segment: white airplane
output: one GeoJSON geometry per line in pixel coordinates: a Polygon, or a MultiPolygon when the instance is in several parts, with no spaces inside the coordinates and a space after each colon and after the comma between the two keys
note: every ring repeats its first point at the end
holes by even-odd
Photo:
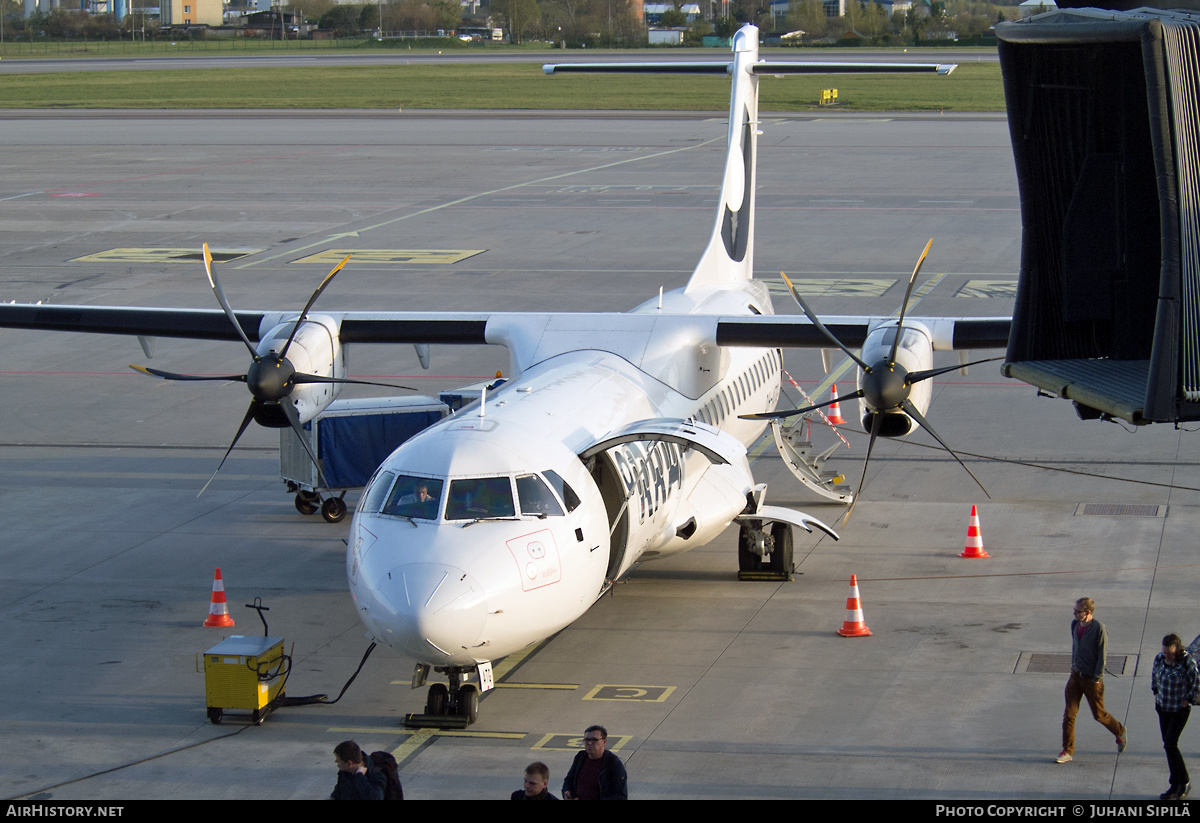
{"type": "Polygon", "coordinates": [[[0,305],[0,326],[153,336],[242,340],[254,359],[249,374],[206,378],[141,369],[166,379],[219,379],[246,382],[253,397],[234,444],[252,419],[264,425],[296,428],[328,406],[346,380],[344,346],[357,342],[501,344],[510,352],[509,378],[480,400],[407,441],[382,463],[362,493],[350,527],[346,568],[351,594],[370,637],[418,661],[412,687],[424,687],[432,667],[450,680],[429,686],[426,714],[468,723],[478,717],[479,687],[491,688],[491,663],[546,638],[576,620],[634,564],[703,546],[737,522],[740,569],[787,575],[792,567],[792,526],[838,536],[830,527],[801,512],[766,504],[766,486],[755,481],[746,452],[770,425],[785,461],[808,487],[829,499],[851,500],[819,475],[820,460],[797,448],[779,421],[765,419],[781,397],[781,347],[842,348],[860,363],[858,403],[870,437],[906,435],[917,423],[928,428],[929,378],[961,366],[932,370],[932,350],[1001,347],[1008,341],[1007,319],[839,317],[821,322],[801,303],[808,316],[775,316],[766,283],[752,276],[759,77],[792,73],[891,71],[949,72],[954,66],[769,62],[759,59],[757,29],[747,25],[734,36],[732,63],[549,65],[545,71],[633,71],[718,72],[732,75],[728,146],[715,223],[710,240],[686,286],[651,299],[628,313],[500,313],[310,312],[333,270],[301,311],[234,312],[223,295],[206,250],[206,267],[221,310],[0,305]]]}

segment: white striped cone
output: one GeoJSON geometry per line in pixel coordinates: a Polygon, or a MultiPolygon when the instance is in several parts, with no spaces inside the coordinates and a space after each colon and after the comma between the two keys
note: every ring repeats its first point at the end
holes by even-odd
{"type": "Polygon", "coordinates": [[[959,556],[966,558],[987,558],[991,556],[984,549],[981,535],[979,519],[976,506],[972,505],[968,534],[964,550],[959,556]]]}
{"type": "Polygon", "coordinates": [[[834,425],[846,425],[846,420],[840,415],[840,404],[837,402],[838,396],[836,384],[831,384],[831,395],[835,402],[830,405],[827,417],[830,423],[834,425]]]}
{"type": "Polygon", "coordinates": [[[856,575],[852,574],[846,608],[846,617],[842,627],[837,633],[844,637],[851,637],[872,636],[871,632],[864,622],[856,575]]]}
{"type": "Polygon", "coordinates": [[[209,614],[203,625],[207,627],[232,627],[236,624],[229,614],[220,568],[216,568],[210,603],[209,614]]]}

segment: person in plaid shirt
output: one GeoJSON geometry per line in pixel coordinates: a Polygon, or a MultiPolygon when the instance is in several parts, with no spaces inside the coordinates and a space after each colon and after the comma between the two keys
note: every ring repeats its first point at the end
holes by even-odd
{"type": "Polygon", "coordinates": [[[1188,719],[1191,704],[1196,702],[1200,688],[1200,678],[1195,660],[1188,654],[1180,637],[1176,634],[1169,634],[1162,639],[1162,652],[1155,657],[1152,670],[1151,685],[1155,698],[1161,733],[1169,767],[1170,788],[1159,797],[1164,800],[1186,798],[1190,790],[1189,775],[1178,746],[1179,739],[1188,719]]]}

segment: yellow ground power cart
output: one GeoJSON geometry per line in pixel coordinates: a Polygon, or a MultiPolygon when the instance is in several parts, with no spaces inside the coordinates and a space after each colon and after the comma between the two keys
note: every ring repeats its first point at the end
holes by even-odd
{"type": "Polygon", "coordinates": [[[287,673],[290,668],[290,657],[284,655],[283,638],[238,636],[234,635],[225,639],[204,653],[205,692],[208,717],[213,724],[219,724],[226,711],[248,712],[250,721],[259,725],[283,698],[287,673]]]}

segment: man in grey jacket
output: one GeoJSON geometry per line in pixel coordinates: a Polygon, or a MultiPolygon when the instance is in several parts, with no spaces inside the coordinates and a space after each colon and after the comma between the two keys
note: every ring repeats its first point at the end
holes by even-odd
{"type": "Polygon", "coordinates": [[[1094,601],[1089,598],[1081,598],[1074,603],[1074,618],[1071,624],[1072,646],[1072,671],[1065,690],[1065,708],[1062,727],[1062,750],[1056,759],[1059,764],[1073,760],[1075,721],[1081,699],[1085,696],[1094,718],[1114,735],[1118,754],[1126,749],[1128,738],[1126,728],[1105,710],[1103,678],[1107,652],[1107,633],[1103,625],[1094,619],[1094,601]]]}

